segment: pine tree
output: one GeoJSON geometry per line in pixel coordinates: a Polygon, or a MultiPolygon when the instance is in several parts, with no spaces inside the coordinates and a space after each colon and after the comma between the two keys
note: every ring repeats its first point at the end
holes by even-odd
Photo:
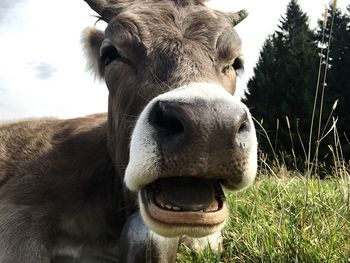
{"type": "Polygon", "coordinates": [[[276,54],[276,50],[273,44],[273,37],[269,37],[265,42],[262,49],[257,65],[254,70],[254,76],[249,81],[248,86],[251,87],[251,92],[249,96],[249,102],[253,107],[253,111],[260,117],[259,120],[267,118],[273,114],[274,114],[273,109],[269,106],[273,98],[272,94],[279,91],[274,90],[275,85],[270,85],[277,80],[275,72],[277,73],[278,65],[276,54]]]}
{"type": "MultiPolygon", "coordinates": [[[[317,80],[317,47],[314,41],[314,36],[312,32],[309,28],[307,15],[303,12],[298,4],[297,0],[291,0],[288,5],[286,14],[281,20],[278,29],[273,35],[268,38],[260,54],[260,58],[254,70],[255,75],[248,83],[250,94],[248,97],[248,105],[251,106],[253,114],[257,120],[264,119],[264,127],[270,134],[270,138],[274,138],[276,130],[276,119],[279,119],[280,123],[277,148],[279,152],[289,151],[292,147],[298,156],[304,156],[304,152],[298,136],[298,131],[306,144],[309,129],[315,88],[317,80]],[[292,140],[292,144],[289,134],[289,129],[286,122],[287,115],[291,126],[292,140]]],[[[270,152],[267,142],[260,141],[260,145],[264,148],[265,151],[270,152]]]]}

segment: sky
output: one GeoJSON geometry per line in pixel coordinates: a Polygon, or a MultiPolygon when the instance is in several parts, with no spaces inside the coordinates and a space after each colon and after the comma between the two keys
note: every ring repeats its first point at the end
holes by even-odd
{"type": "MultiPolygon", "coordinates": [[[[104,83],[93,77],[95,76],[86,70],[86,59],[82,50],[81,41],[81,33],[86,27],[95,25],[96,19],[94,13],[83,0],[0,0],[0,120],[11,120],[32,117],[40,117],[47,116],[63,118],[82,116],[107,110],[107,99],[108,93],[104,83]]],[[[246,8],[249,12],[249,17],[235,28],[243,41],[243,53],[245,57],[245,82],[252,76],[254,66],[258,59],[260,50],[267,36],[276,30],[282,15],[285,13],[288,0],[210,0],[207,5],[213,8],[224,11],[235,11],[246,8]]],[[[315,26],[329,0],[299,0],[301,7],[309,16],[311,29],[315,26]]],[[[344,12],[346,5],[350,5],[350,0],[338,0],[338,5],[344,12]]],[[[102,29],[106,26],[102,21],[96,25],[102,29]]]]}

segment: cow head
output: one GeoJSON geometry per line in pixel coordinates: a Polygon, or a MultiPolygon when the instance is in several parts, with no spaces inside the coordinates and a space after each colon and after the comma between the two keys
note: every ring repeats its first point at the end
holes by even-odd
{"type": "Polygon", "coordinates": [[[140,208],[143,219],[150,228],[159,234],[166,236],[174,236],[185,234],[192,236],[205,236],[221,229],[227,218],[227,209],[222,186],[232,190],[238,190],[247,186],[254,180],[257,167],[257,144],[254,126],[248,109],[240,100],[241,89],[236,85],[237,79],[243,68],[243,58],[240,50],[241,42],[233,27],[248,14],[244,11],[233,13],[225,13],[208,9],[201,0],[129,0],[85,0],[108,24],[104,33],[95,29],[88,29],[85,34],[86,47],[90,59],[99,76],[104,78],[109,90],[108,127],[109,150],[119,174],[123,176],[127,187],[138,194],[140,208]]]}

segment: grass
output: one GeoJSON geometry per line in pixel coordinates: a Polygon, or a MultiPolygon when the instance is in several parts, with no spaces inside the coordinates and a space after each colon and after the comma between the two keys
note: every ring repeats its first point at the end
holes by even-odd
{"type": "Polygon", "coordinates": [[[193,252],[183,246],[180,251],[177,262],[271,262],[350,262],[350,216],[349,195],[350,181],[346,179],[333,179],[321,180],[302,177],[284,178],[274,178],[260,177],[252,187],[242,192],[228,194],[228,201],[230,209],[230,219],[223,232],[224,240],[223,250],[218,252],[212,252],[209,248],[202,252],[193,252]]]}

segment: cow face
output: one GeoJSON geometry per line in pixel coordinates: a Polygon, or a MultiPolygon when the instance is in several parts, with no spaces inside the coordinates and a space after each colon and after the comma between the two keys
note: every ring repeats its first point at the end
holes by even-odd
{"type": "Polygon", "coordinates": [[[109,92],[108,125],[108,136],[110,153],[119,174],[123,175],[127,187],[138,194],[140,208],[143,219],[152,230],[163,236],[175,236],[185,234],[196,237],[208,235],[221,229],[227,218],[227,209],[222,186],[232,190],[239,190],[247,186],[254,180],[257,167],[257,144],[253,122],[248,109],[240,100],[239,96],[242,92],[237,85],[237,77],[243,69],[243,60],[240,50],[241,42],[233,27],[246,13],[227,14],[208,9],[201,1],[172,1],[122,1],[96,9],[108,24],[104,33],[92,28],[86,31],[86,45],[90,58],[99,75],[105,79],[109,92]]]}

